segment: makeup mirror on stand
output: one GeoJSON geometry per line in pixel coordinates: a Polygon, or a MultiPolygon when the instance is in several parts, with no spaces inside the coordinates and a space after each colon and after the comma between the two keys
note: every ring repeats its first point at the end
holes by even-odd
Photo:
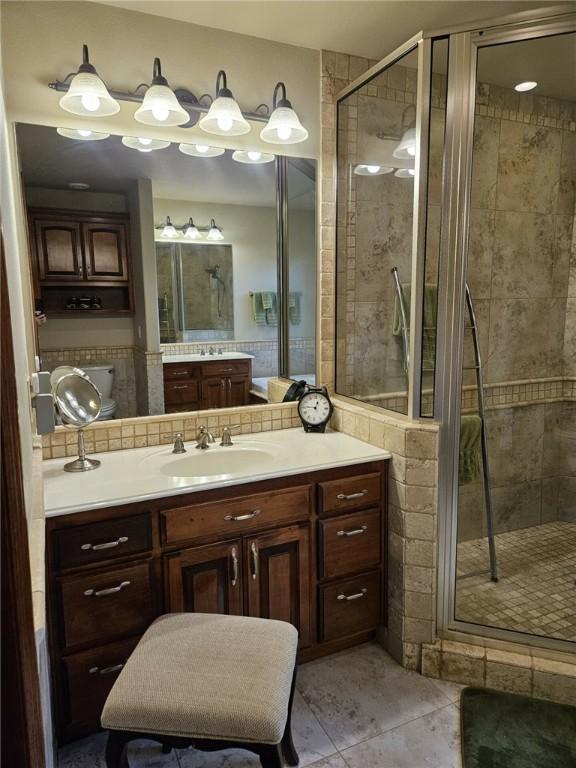
{"type": "Polygon", "coordinates": [[[100,392],[81,369],[63,366],[54,370],[51,378],[54,400],[57,412],[65,426],[76,428],[78,432],[78,458],[64,465],[64,470],[68,472],[79,472],[92,470],[100,466],[100,460],[86,458],[83,430],[97,419],[101,411],[102,403],[100,392]]]}

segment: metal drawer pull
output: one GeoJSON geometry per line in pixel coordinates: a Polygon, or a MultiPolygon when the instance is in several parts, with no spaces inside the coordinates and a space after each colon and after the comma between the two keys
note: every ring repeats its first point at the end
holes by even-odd
{"type": "Polygon", "coordinates": [[[84,591],[84,596],[93,596],[97,597],[111,595],[119,592],[125,587],[129,586],[131,582],[129,581],[122,581],[118,586],[104,589],[96,591],[93,589],[89,589],[84,591]]]}
{"type": "Polygon", "coordinates": [[[243,521],[247,520],[252,519],[261,514],[261,509],[257,509],[247,514],[237,516],[227,515],[224,518],[225,521],[243,521]]]}
{"type": "Polygon", "coordinates": [[[128,536],[121,536],[117,540],[94,545],[89,543],[81,545],[81,549],[86,551],[89,550],[96,551],[110,549],[118,546],[128,541],[128,536]]]}
{"type": "Polygon", "coordinates": [[[338,595],[337,599],[340,601],[353,601],[365,597],[367,593],[367,588],[362,588],[361,592],[357,593],[347,596],[342,593],[338,595]]]}
{"type": "Polygon", "coordinates": [[[235,587],[237,583],[238,579],[238,563],[237,552],[234,546],[231,553],[233,571],[232,582],[232,586],[235,587]]]}
{"type": "Polygon", "coordinates": [[[111,674],[120,671],[124,667],[124,663],[119,663],[119,664],[108,667],[103,668],[95,667],[90,668],[89,673],[92,674],[99,673],[97,674],[104,675],[111,674]]]}
{"type": "Polygon", "coordinates": [[[349,531],[341,530],[337,532],[337,537],[351,537],[362,534],[367,531],[367,525],[362,525],[360,528],[349,531]]]}
{"type": "Polygon", "coordinates": [[[251,550],[253,563],[252,580],[256,580],[258,575],[259,557],[258,550],[256,544],[252,541],[251,550]]]}
{"type": "Polygon", "coordinates": [[[337,500],[352,500],[364,497],[368,492],[367,488],[362,490],[362,491],[350,494],[345,494],[341,493],[337,495],[337,500]]]}
{"type": "Polygon", "coordinates": [[[174,371],[170,372],[169,376],[187,376],[189,375],[189,371],[188,370],[185,370],[181,371],[174,371]]]}
{"type": "Polygon", "coordinates": [[[175,390],[179,390],[188,389],[188,385],[175,385],[171,388],[175,390]]]}

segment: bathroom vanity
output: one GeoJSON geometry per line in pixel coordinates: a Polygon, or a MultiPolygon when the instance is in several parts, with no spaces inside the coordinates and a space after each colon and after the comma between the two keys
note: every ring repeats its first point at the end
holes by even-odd
{"type": "Polygon", "coordinates": [[[241,353],[221,353],[221,354],[165,356],[163,360],[163,371],[165,412],[169,413],[242,406],[249,404],[252,375],[252,356],[241,353]]]}
{"type": "Polygon", "coordinates": [[[233,448],[212,447],[209,451],[195,451],[193,442],[185,455],[173,456],[171,446],[101,454],[102,468],[81,478],[60,472],[61,460],[46,461],[47,513],[47,560],[49,591],[49,625],[56,721],[60,739],[69,740],[97,729],[102,705],[119,671],[149,623],[161,613],[188,611],[240,614],[285,620],[294,624],[300,632],[300,660],[305,660],[368,640],[385,620],[385,565],[387,453],[342,434],[306,435],[299,429],[280,432],[240,437],[233,448]],[[178,476],[200,461],[207,474],[202,480],[178,476]],[[272,460],[259,466],[258,451],[265,453],[274,442],[283,443],[280,450],[271,449],[272,460]],[[222,475],[207,475],[221,461],[222,475]],[[249,473],[246,468],[253,460],[255,469],[249,473]],[[233,469],[225,475],[227,461],[233,469]]]}

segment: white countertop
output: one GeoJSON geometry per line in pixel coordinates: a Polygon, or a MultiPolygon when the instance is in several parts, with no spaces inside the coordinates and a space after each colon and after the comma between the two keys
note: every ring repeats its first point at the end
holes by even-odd
{"type": "Polygon", "coordinates": [[[195,353],[175,355],[171,355],[163,354],[162,363],[205,362],[235,360],[243,360],[254,359],[254,356],[249,354],[231,351],[220,354],[216,353],[211,355],[207,353],[203,355],[199,353],[195,353]]]}
{"type": "Polygon", "coordinates": [[[63,465],[72,459],[66,458],[47,460],[43,462],[45,514],[50,517],[151,499],[177,495],[331,468],[391,458],[388,452],[339,432],[328,432],[324,434],[306,433],[300,428],[233,437],[234,448],[220,448],[218,441],[206,451],[196,451],[194,442],[186,442],[187,454],[172,455],[172,445],[115,451],[91,455],[101,460],[102,464],[98,469],[83,473],[68,473],[63,471],[63,465]],[[190,477],[173,477],[166,474],[166,468],[185,459],[222,463],[222,474],[190,477]],[[226,474],[227,454],[229,465],[234,457],[227,451],[237,455],[248,453],[255,458],[249,468],[226,474]]]}

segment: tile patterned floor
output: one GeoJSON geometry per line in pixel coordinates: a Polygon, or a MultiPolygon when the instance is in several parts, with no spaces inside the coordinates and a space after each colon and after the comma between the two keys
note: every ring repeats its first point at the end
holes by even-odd
{"type": "MultiPolygon", "coordinates": [[[[294,741],[300,756],[300,768],[460,768],[459,725],[458,701],[462,686],[429,679],[403,669],[377,644],[368,644],[300,666],[294,708],[294,741]]],[[[130,768],[258,768],[260,762],[247,752],[237,751],[203,754],[191,750],[175,752],[168,756],[161,755],[158,745],[143,741],[134,744],[129,754],[130,768]]],[[[105,734],[101,734],[64,746],[59,753],[58,768],[105,768],[104,756],[105,734]]]]}
{"type": "Polygon", "coordinates": [[[488,579],[488,557],[487,538],[458,543],[458,569],[456,617],[461,620],[507,628],[526,633],[576,641],[576,523],[564,522],[552,522],[500,534],[495,537],[499,574],[498,584],[488,579]],[[467,575],[483,571],[482,575],[467,575]]]}

